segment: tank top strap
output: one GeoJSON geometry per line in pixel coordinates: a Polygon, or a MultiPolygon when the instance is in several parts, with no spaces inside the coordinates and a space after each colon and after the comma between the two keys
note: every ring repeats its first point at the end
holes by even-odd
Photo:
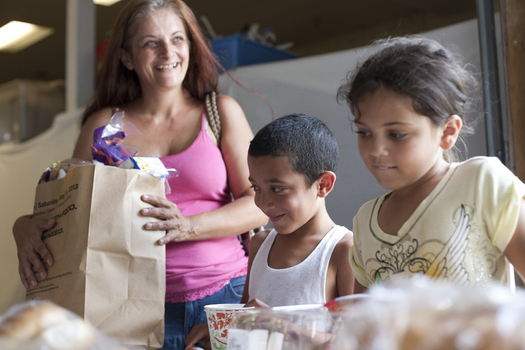
{"type": "Polygon", "coordinates": [[[209,123],[208,119],[206,115],[206,107],[204,106],[202,114],[201,129],[201,130],[208,131],[208,127],[209,123]]]}

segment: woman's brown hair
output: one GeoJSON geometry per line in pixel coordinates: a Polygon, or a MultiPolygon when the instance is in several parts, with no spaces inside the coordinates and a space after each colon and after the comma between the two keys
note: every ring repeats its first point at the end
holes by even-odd
{"type": "Polygon", "coordinates": [[[107,50],[98,74],[97,85],[94,95],[89,102],[82,116],[82,125],[94,112],[107,107],[122,107],[140,98],[142,93],[139,81],[135,72],[127,69],[120,60],[120,48],[130,52],[129,43],[139,22],[152,12],[159,9],[166,8],[172,10],[182,19],[190,44],[190,59],[188,68],[182,87],[187,90],[191,96],[200,101],[204,102],[206,94],[212,91],[217,92],[218,78],[218,68],[223,69],[211,51],[210,44],[199,26],[196,18],[191,9],[182,0],[131,0],[121,11],[116,20],[107,46],[107,50]]]}

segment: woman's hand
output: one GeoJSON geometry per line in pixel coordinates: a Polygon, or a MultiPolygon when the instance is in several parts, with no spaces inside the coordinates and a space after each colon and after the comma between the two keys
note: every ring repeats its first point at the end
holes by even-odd
{"type": "Polygon", "coordinates": [[[34,219],[29,215],[18,218],[15,222],[13,228],[13,233],[18,252],[19,270],[21,281],[25,288],[29,289],[29,283],[33,286],[37,286],[37,281],[33,271],[39,272],[41,279],[45,279],[47,275],[46,269],[43,263],[44,260],[50,266],[54,263],[51,255],[45,244],[42,240],[42,232],[51,228],[55,224],[55,219],[44,220],[34,219]]]}
{"type": "Polygon", "coordinates": [[[145,202],[153,205],[153,208],[145,208],[141,210],[141,214],[145,216],[158,218],[163,221],[157,222],[150,222],[144,225],[146,230],[166,230],[166,236],[165,236],[157,241],[160,246],[172,241],[183,241],[196,239],[196,235],[195,231],[191,229],[190,220],[189,218],[182,215],[176,204],[164,198],[151,195],[144,195],[140,198],[145,202]]]}
{"type": "Polygon", "coordinates": [[[208,326],[207,324],[199,324],[194,326],[188,335],[185,340],[186,350],[192,349],[193,346],[197,343],[205,344],[203,348],[206,349],[211,349],[211,345],[209,341],[210,338],[208,326]]]}

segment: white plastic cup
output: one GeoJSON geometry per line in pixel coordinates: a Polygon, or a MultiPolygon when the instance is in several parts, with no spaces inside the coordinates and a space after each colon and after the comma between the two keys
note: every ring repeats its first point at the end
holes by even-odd
{"type": "Polygon", "coordinates": [[[204,308],[207,318],[207,322],[209,331],[212,350],[227,350],[227,337],[228,327],[234,315],[243,310],[244,308],[244,304],[214,304],[210,305],[206,305],[204,308]]]}

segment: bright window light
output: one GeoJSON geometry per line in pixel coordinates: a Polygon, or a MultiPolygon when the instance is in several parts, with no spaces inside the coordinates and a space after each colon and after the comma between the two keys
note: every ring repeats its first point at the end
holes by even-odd
{"type": "Polygon", "coordinates": [[[93,0],[94,3],[98,5],[109,6],[113,5],[115,3],[121,1],[119,0],[93,0]]]}
{"type": "Polygon", "coordinates": [[[15,53],[47,37],[53,33],[55,29],[40,26],[24,22],[12,21],[0,28],[0,51],[12,53],[15,53]]]}

